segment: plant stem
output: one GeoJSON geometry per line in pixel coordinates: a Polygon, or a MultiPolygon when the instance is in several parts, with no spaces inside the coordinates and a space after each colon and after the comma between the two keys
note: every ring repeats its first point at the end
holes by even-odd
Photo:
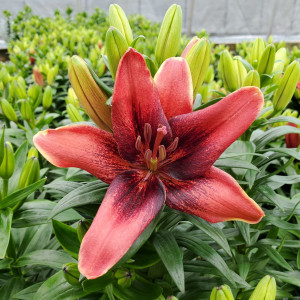
{"type": "Polygon", "coordinates": [[[8,190],[8,185],[9,179],[3,179],[3,194],[2,192],[3,198],[6,197],[8,190]]]}

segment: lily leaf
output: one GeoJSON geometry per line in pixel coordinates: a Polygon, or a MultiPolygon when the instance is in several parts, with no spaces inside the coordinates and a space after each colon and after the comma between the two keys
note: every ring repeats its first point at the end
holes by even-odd
{"type": "Polygon", "coordinates": [[[10,237],[11,227],[13,215],[12,209],[8,208],[0,212],[0,259],[3,259],[5,256],[7,248],[9,243],[10,237]]]}

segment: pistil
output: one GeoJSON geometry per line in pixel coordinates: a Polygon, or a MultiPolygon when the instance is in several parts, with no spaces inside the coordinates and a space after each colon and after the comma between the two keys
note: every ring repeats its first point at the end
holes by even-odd
{"type": "Polygon", "coordinates": [[[152,154],[152,158],[155,159],[157,156],[158,149],[161,142],[164,137],[167,133],[166,126],[161,126],[161,127],[157,129],[157,133],[154,145],[152,154]]]}

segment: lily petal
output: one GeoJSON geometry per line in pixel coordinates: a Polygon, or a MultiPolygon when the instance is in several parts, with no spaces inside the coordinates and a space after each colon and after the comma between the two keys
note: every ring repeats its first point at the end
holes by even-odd
{"type": "Polygon", "coordinates": [[[252,224],[254,223],[258,223],[264,215],[264,213],[257,203],[249,197],[232,177],[225,172],[215,167],[211,167],[207,173],[202,177],[195,179],[182,181],[174,179],[163,180],[167,193],[167,197],[166,204],[172,208],[178,210],[201,217],[207,221],[213,223],[232,220],[241,220],[252,224]]]}
{"type": "Polygon", "coordinates": [[[150,123],[153,132],[151,146],[153,146],[158,126],[161,125],[166,126],[167,134],[164,138],[163,143],[167,145],[171,142],[171,130],[163,111],[158,97],[158,93],[153,83],[153,80],[142,55],[135,50],[130,48],[124,55],[120,61],[117,73],[112,101],[112,119],[114,136],[118,144],[120,155],[127,160],[133,162],[137,159],[138,152],[135,147],[135,143],[139,134],[143,138],[144,126],[146,123],[150,123]]]}
{"type": "Polygon", "coordinates": [[[248,128],[255,119],[259,112],[263,104],[263,96],[259,89],[255,87],[244,87],[226,97],[217,103],[199,111],[188,114],[177,116],[170,119],[170,123],[174,137],[179,137],[179,142],[178,147],[170,158],[172,162],[163,169],[168,173],[173,177],[180,179],[190,179],[197,178],[207,171],[230,144],[231,144],[248,128]]]}
{"type": "Polygon", "coordinates": [[[137,171],[128,171],[121,174],[112,182],[92,224],[90,228],[84,237],[81,246],[79,254],[79,269],[81,273],[89,279],[96,278],[104,274],[119,261],[122,257],[129,249],[137,238],[155,217],[161,209],[165,200],[165,190],[160,180],[155,175],[151,176],[148,180],[144,180],[145,172],[137,171]]]}
{"type": "Polygon", "coordinates": [[[173,57],[166,60],[161,66],[154,77],[154,81],[158,90],[160,102],[167,118],[169,119],[174,116],[178,115],[192,112],[193,100],[193,87],[191,74],[190,69],[188,64],[184,58],[177,57],[173,57]]]}
{"type": "Polygon", "coordinates": [[[116,142],[114,139],[112,134],[105,131],[89,125],[69,125],[55,129],[50,129],[40,132],[34,136],[33,140],[36,147],[47,160],[58,167],[76,167],[85,170],[105,182],[109,183],[120,173],[129,168],[128,163],[119,156],[116,142]]]}

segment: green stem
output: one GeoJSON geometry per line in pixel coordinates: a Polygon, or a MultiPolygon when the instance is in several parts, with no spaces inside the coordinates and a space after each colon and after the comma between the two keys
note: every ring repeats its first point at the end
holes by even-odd
{"type": "Polygon", "coordinates": [[[19,123],[17,123],[17,126],[25,131],[27,131],[27,129],[19,123]]]}
{"type": "Polygon", "coordinates": [[[9,179],[3,179],[3,194],[2,192],[3,198],[6,197],[8,190],[8,185],[9,179]]]}

